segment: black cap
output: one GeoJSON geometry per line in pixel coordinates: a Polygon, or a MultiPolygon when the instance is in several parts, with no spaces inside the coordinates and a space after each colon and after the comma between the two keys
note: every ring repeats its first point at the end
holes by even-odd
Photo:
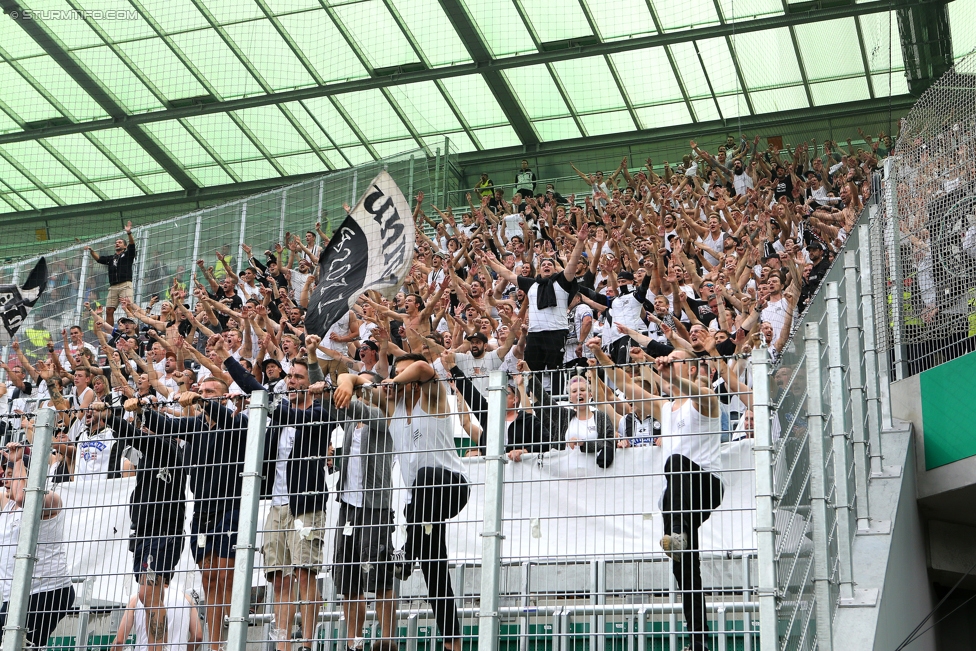
{"type": "Polygon", "coordinates": [[[629,271],[622,271],[616,275],[619,282],[621,280],[625,280],[634,281],[635,279],[633,273],[629,271]]]}
{"type": "Polygon", "coordinates": [[[262,371],[266,371],[268,366],[273,364],[279,367],[283,372],[283,367],[279,361],[273,358],[267,358],[261,362],[262,371]]]}
{"type": "Polygon", "coordinates": [[[471,341],[469,340],[477,339],[481,341],[486,344],[488,343],[488,338],[482,332],[477,332],[473,334],[466,337],[466,340],[471,341]]]}
{"type": "Polygon", "coordinates": [[[119,324],[120,323],[129,323],[134,324],[136,323],[134,319],[124,316],[118,319],[119,324]]]}

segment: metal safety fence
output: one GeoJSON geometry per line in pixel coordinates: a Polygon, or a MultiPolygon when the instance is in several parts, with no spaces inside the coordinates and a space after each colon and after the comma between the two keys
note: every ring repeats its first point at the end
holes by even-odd
{"type": "Polygon", "coordinates": [[[136,382],[114,387],[82,410],[63,403],[56,373],[41,363],[39,379],[50,387],[51,402],[7,419],[0,556],[5,590],[4,650],[23,648],[25,637],[36,647],[106,649],[117,643],[172,650],[184,645],[231,649],[456,648],[477,642],[480,648],[679,648],[706,643],[710,649],[757,649],[760,605],[752,394],[745,381],[750,369],[747,357],[705,358],[679,352],[652,361],[634,349],[631,363],[535,373],[524,367],[486,373],[498,363],[463,353],[399,358],[385,383],[372,373],[334,374],[330,364],[293,360],[283,386],[266,392],[223,350],[221,369],[212,375],[179,375],[176,400],[155,399],[136,382]]]}
{"type": "Polygon", "coordinates": [[[757,530],[759,560],[772,559],[771,563],[760,562],[758,595],[763,647],[794,651],[834,648],[830,629],[838,607],[872,605],[879,599],[875,590],[856,589],[852,553],[855,536],[886,533],[891,524],[873,518],[868,494],[869,480],[885,476],[881,449],[882,403],[886,383],[884,358],[880,356],[875,329],[876,303],[873,292],[873,272],[868,219],[873,211],[866,210],[826,277],[792,339],[774,364],[764,350],[753,352],[757,462],[757,530]]]}
{"type": "Polygon", "coordinates": [[[976,129],[976,53],[961,60],[925,92],[901,124],[901,138],[886,163],[883,193],[885,200],[872,224],[872,245],[879,274],[875,280],[875,293],[882,307],[875,313],[880,348],[895,380],[903,379],[976,349],[976,166],[974,160],[976,129]]]}

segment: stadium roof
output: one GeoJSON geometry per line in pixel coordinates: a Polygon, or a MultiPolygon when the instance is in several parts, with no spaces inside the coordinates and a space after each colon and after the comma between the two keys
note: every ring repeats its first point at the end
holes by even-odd
{"type": "MultiPolygon", "coordinates": [[[[894,8],[918,6],[921,0],[793,3],[783,0],[231,0],[0,0],[7,17],[0,20],[0,212],[32,211],[180,191],[190,196],[211,187],[339,169],[420,147],[432,152],[447,136],[461,153],[554,141],[738,118],[904,96],[908,93],[894,8]]],[[[955,58],[976,46],[973,30],[953,15],[971,10],[976,0],[957,0],[948,6],[955,58]]]]}

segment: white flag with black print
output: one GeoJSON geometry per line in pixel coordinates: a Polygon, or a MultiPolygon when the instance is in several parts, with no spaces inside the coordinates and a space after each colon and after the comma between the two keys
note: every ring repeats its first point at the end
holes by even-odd
{"type": "Polygon", "coordinates": [[[309,299],[305,321],[306,332],[324,337],[327,330],[347,312],[363,292],[373,290],[388,298],[392,298],[400,288],[412,265],[415,239],[415,228],[408,202],[393,179],[385,170],[371,181],[366,192],[334,234],[320,257],[317,285],[309,299]]]}
{"type": "Polygon", "coordinates": [[[14,284],[0,284],[0,346],[8,346],[26,319],[29,312],[40,297],[47,284],[47,269],[46,260],[42,257],[38,261],[23,285],[19,287],[14,284]]]}

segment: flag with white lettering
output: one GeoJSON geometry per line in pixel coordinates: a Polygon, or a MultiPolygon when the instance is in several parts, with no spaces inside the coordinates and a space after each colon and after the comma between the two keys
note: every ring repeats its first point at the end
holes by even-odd
{"type": "Polygon", "coordinates": [[[47,269],[46,260],[42,257],[36,264],[24,284],[19,287],[15,284],[0,284],[0,347],[9,345],[21,326],[25,321],[30,310],[38,300],[47,283],[47,269]]]}
{"type": "Polygon", "coordinates": [[[408,202],[390,175],[384,170],[370,184],[366,192],[335,233],[320,257],[317,284],[309,300],[305,321],[306,332],[324,337],[327,330],[349,310],[359,295],[368,290],[374,290],[391,299],[400,288],[413,262],[415,228],[408,202]]]}

